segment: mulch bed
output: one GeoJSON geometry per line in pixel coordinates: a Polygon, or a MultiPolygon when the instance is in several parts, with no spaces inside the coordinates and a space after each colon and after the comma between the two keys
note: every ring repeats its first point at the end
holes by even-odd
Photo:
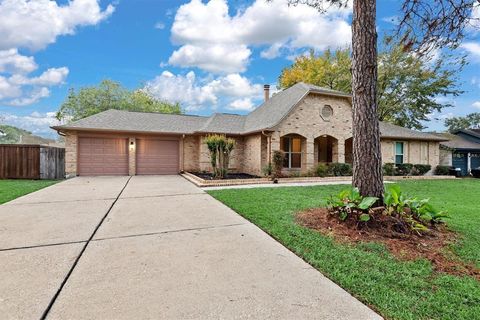
{"type": "Polygon", "coordinates": [[[349,218],[345,222],[340,222],[336,217],[331,214],[327,208],[314,208],[299,213],[295,216],[298,224],[320,232],[326,235],[333,236],[336,240],[344,243],[377,242],[384,244],[394,256],[402,260],[413,260],[421,258],[427,259],[431,261],[435,270],[456,275],[470,275],[480,281],[480,270],[473,265],[460,261],[448,247],[457,240],[456,234],[449,230],[443,225],[432,229],[427,234],[419,235],[416,233],[407,233],[397,232],[398,226],[398,220],[392,217],[381,214],[375,214],[367,224],[359,222],[349,218]]]}
{"type": "Polygon", "coordinates": [[[230,179],[234,180],[239,179],[250,179],[261,178],[258,176],[252,175],[244,173],[230,173],[223,179],[215,179],[212,175],[211,173],[210,173],[209,173],[189,172],[192,174],[205,180],[223,180],[230,179]]]}

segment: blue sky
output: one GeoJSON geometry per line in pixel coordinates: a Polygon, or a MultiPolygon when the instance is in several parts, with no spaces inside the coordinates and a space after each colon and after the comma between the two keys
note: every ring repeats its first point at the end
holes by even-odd
{"type": "MultiPolygon", "coordinates": [[[[261,102],[263,83],[275,85],[282,68],[290,65],[294,57],[304,53],[313,47],[319,52],[327,48],[348,46],[350,38],[351,9],[330,9],[327,14],[321,15],[307,7],[288,8],[279,0],[267,4],[264,0],[251,1],[197,0],[188,1],[154,0],[89,0],[55,1],[0,0],[0,121],[21,127],[40,135],[54,137],[55,133],[48,126],[55,124],[53,115],[67,95],[68,89],[97,84],[103,79],[113,79],[132,89],[145,88],[158,98],[179,101],[188,113],[207,115],[214,112],[246,113],[261,102]]],[[[455,106],[432,116],[433,121],[426,124],[429,130],[441,130],[444,117],[480,111],[480,34],[472,30],[458,53],[468,53],[469,64],[461,73],[461,88],[467,92],[453,101],[455,106]]],[[[378,0],[378,27],[380,33],[393,28],[390,18],[399,15],[400,0],[378,0]]]]}

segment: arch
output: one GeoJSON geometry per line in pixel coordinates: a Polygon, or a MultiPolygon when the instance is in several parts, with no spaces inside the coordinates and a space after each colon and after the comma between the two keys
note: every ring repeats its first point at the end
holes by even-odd
{"type": "Polygon", "coordinates": [[[291,133],[280,136],[280,148],[285,154],[284,162],[283,167],[286,169],[295,169],[299,170],[303,168],[305,160],[304,154],[306,149],[306,138],[300,134],[292,133],[291,133]]]}
{"type": "Polygon", "coordinates": [[[327,163],[338,162],[338,139],[329,135],[325,134],[315,138],[314,142],[315,146],[314,150],[315,154],[315,162],[322,163],[327,163]]]}

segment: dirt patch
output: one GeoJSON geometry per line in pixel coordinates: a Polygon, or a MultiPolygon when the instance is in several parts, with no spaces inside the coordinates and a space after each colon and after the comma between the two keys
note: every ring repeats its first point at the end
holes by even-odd
{"type": "Polygon", "coordinates": [[[375,214],[369,222],[360,224],[353,219],[347,218],[345,222],[341,222],[329,212],[327,208],[314,208],[299,213],[295,216],[298,224],[320,232],[323,234],[332,236],[338,241],[346,243],[373,242],[383,243],[394,256],[402,260],[413,260],[421,258],[427,259],[431,261],[435,270],[456,275],[470,275],[480,281],[480,270],[473,265],[465,263],[456,258],[455,254],[447,247],[457,240],[456,234],[450,231],[444,226],[440,226],[433,228],[427,234],[419,235],[415,233],[407,234],[403,232],[397,232],[399,225],[399,221],[392,217],[384,215],[380,213],[375,214]]]}

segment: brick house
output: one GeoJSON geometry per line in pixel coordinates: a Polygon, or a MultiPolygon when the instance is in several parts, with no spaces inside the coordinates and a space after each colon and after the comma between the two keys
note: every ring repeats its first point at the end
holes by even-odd
{"type": "MultiPolygon", "coordinates": [[[[352,163],[352,120],[351,95],[303,83],[299,83],[270,97],[269,86],[265,86],[265,102],[247,115],[216,113],[209,117],[201,116],[148,113],[109,110],[66,125],[51,127],[66,137],[66,171],[68,176],[85,175],[175,174],[181,171],[208,171],[210,167],[209,155],[204,139],[208,133],[221,133],[233,138],[237,141],[230,164],[231,170],[257,175],[269,161],[273,150],[283,150],[286,155],[284,170],[305,172],[314,168],[318,162],[352,163]]],[[[423,164],[429,164],[433,167],[439,164],[439,143],[446,138],[380,122],[382,157],[383,162],[423,164]]]]}

